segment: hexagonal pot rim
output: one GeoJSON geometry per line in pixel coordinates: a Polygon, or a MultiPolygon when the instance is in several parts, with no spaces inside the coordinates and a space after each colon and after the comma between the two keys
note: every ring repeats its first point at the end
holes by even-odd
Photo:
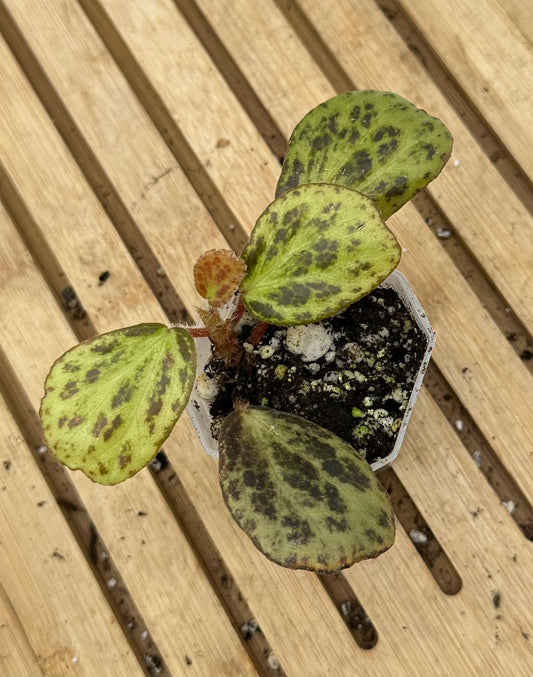
{"type": "MultiPolygon", "coordinates": [[[[435,334],[421,305],[406,279],[401,273],[395,271],[379,286],[393,289],[397,294],[426,338],[427,342],[426,349],[413,385],[393,449],[385,456],[374,461],[371,466],[375,472],[390,465],[398,455],[403,442],[408,423],[424,378],[431,356],[435,341],[435,334]]],[[[209,411],[209,405],[199,394],[195,383],[187,409],[187,412],[204,450],[213,457],[218,457],[218,442],[212,437],[211,430],[212,417],[209,411]]],[[[197,353],[197,375],[203,371],[211,355],[211,341],[207,338],[195,338],[197,353]]]]}

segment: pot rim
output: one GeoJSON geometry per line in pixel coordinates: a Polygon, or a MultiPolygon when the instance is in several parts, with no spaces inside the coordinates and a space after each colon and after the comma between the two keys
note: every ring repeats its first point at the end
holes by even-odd
{"type": "MultiPolygon", "coordinates": [[[[421,365],[418,371],[396,439],[394,447],[388,455],[374,461],[371,466],[374,471],[380,470],[390,465],[398,455],[403,442],[408,423],[422,384],[423,379],[430,360],[436,337],[425,312],[406,279],[401,273],[395,270],[378,286],[391,288],[396,291],[427,340],[427,344],[421,365]]],[[[211,436],[211,422],[212,418],[209,412],[207,403],[198,395],[196,380],[186,409],[198,437],[205,451],[218,459],[218,442],[211,436]]],[[[211,343],[209,338],[195,338],[197,353],[197,376],[202,373],[211,355],[211,343]]]]}

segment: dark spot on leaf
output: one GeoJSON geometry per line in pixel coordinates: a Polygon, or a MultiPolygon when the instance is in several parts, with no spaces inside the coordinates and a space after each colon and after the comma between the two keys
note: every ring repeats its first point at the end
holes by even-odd
{"type": "Polygon", "coordinates": [[[329,130],[332,134],[337,135],[338,133],[337,118],[338,120],[339,113],[336,113],[332,115],[327,119],[327,125],[329,130]]]}
{"type": "Polygon", "coordinates": [[[134,389],[131,383],[125,383],[114,396],[111,403],[112,408],[114,409],[129,401],[134,393],[134,389]]]}
{"type": "Polygon", "coordinates": [[[303,305],[310,299],[310,291],[307,285],[295,282],[290,286],[285,286],[278,291],[270,295],[272,299],[283,305],[298,306],[303,305]]]}
{"type": "Polygon", "coordinates": [[[283,219],[283,225],[287,225],[293,221],[298,217],[299,213],[299,212],[298,208],[294,208],[288,211],[287,211],[283,219]]]}
{"type": "Polygon", "coordinates": [[[358,104],[351,109],[350,116],[352,122],[356,122],[359,118],[361,113],[361,108],[358,104]]]}
{"type": "Polygon", "coordinates": [[[287,241],[288,234],[288,230],[283,228],[279,228],[276,232],[274,239],[274,242],[278,244],[283,243],[287,241]]]}
{"type": "Polygon", "coordinates": [[[119,343],[119,341],[116,337],[115,339],[105,341],[93,344],[90,348],[91,352],[102,354],[107,354],[113,351],[119,343]]]}
{"type": "Polygon", "coordinates": [[[130,327],[123,330],[123,335],[130,337],[134,337],[153,334],[155,329],[161,328],[159,325],[149,324],[141,324],[134,326],[130,327]]]}
{"type": "Polygon", "coordinates": [[[340,287],[324,282],[310,282],[306,285],[314,292],[315,297],[318,299],[327,298],[333,296],[337,294],[341,291],[340,287]]]}
{"type": "Polygon", "coordinates": [[[327,135],[322,135],[324,136],[319,136],[314,138],[312,142],[312,146],[315,151],[319,150],[328,146],[331,142],[331,136],[327,135]]]}
{"type": "Polygon", "coordinates": [[[74,381],[70,381],[65,384],[63,391],[60,393],[60,397],[64,400],[68,399],[72,397],[79,392],[78,383],[74,381]]]}
{"type": "Polygon", "coordinates": [[[350,133],[350,135],[348,141],[350,144],[355,145],[358,141],[360,137],[360,132],[356,129],[352,129],[350,133]]]}
{"type": "Polygon", "coordinates": [[[121,416],[117,415],[113,420],[110,426],[104,431],[103,438],[106,442],[110,438],[117,429],[121,426],[123,422],[121,416]]]}
{"type": "Polygon", "coordinates": [[[282,526],[288,529],[286,536],[288,540],[298,545],[306,545],[313,536],[309,523],[304,519],[287,515],[282,518],[282,526]]]}
{"type": "Polygon", "coordinates": [[[123,469],[131,462],[132,458],[130,454],[127,455],[119,454],[118,459],[118,463],[120,468],[123,469]]]}
{"type": "Polygon", "coordinates": [[[340,519],[337,519],[331,516],[327,516],[325,521],[328,528],[330,532],[340,531],[343,532],[347,530],[348,526],[347,522],[344,518],[340,519]]]}
{"type": "Polygon", "coordinates": [[[367,112],[363,117],[361,123],[361,125],[365,128],[369,128],[373,115],[369,112],[367,112]]]}
{"type": "Polygon", "coordinates": [[[188,363],[193,361],[193,356],[194,344],[192,344],[188,336],[183,335],[180,333],[176,333],[176,340],[179,352],[182,358],[188,363]]]}
{"type": "Polygon", "coordinates": [[[178,378],[182,386],[186,387],[188,385],[191,374],[191,370],[190,370],[189,366],[186,365],[179,370],[178,374],[178,378]]]}
{"type": "Polygon", "coordinates": [[[400,196],[404,194],[407,189],[408,185],[408,179],[404,176],[399,176],[394,179],[393,185],[386,191],[385,196],[387,197],[400,196]]]}
{"type": "Polygon", "coordinates": [[[68,425],[69,429],[73,429],[73,428],[77,427],[83,423],[85,419],[83,416],[77,415],[71,419],[69,420],[68,425]]]}
{"type": "Polygon", "coordinates": [[[86,383],[91,384],[97,381],[100,375],[100,369],[96,368],[93,368],[86,373],[86,383]]]}
{"type": "Polygon", "coordinates": [[[324,498],[327,500],[328,508],[334,512],[341,514],[346,512],[347,508],[345,503],[340,496],[338,491],[336,487],[332,484],[328,482],[324,486],[324,498]]]}
{"type": "Polygon", "coordinates": [[[365,534],[369,540],[380,545],[384,544],[383,543],[383,539],[381,535],[373,529],[370,529],[370,528],[365,530],[365,534]]]}
{"type": "Polygon", "coordinates": [[[387,143],[380,144],[378,147],[377,152],[380,162],[384,162],[386,160],[397,150],[398,144],[396,139],[393,139],[387,143]]]}
{"type": "Polygon", "coordinates": [[[390,525],[390,519],[386,512],[383,509],[380,514],[378,520],[378,525],[384,528],[388,528],[390,525]]]}
{"type": "Polygon", "coordinates": [[[99,437],[102,431],[108,424],[108,419],[104,413],[100,413],[96,422],[91,432],[94,437],[99,437]]]}
{"type": "Polygon", "coordinates": [[[278,185],[276,192],[276,196],[279,196],[288,190],[295,187],[299,185],[300,179],[301,174],[304,172],[305,168],[301,161],[297,157],[292,164],[292,171],[287,177],[286,181],[278,185]]]}

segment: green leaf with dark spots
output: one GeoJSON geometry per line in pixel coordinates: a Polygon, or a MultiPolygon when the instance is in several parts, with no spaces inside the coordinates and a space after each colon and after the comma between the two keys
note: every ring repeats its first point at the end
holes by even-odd
{"type": "Polygon", "coordinates": [[[268,558],[285,567],[327,573],[335,572],[363,559],[375,557],[393,545],[395,531],[393,514],[388,495],[374,475],[369,464],[347,443],[332,433],[300,417],[262,407],[250,407],[232,413],[223,422],[219,438],[220,466],[220,482],[224,498],[234,518],[255,544],[268,558]]]}
{"type": "Polygon", "coordinates": [[[277,188],[276,197],[301,184],[321,182],[339,184],[358,190],[375,201],[385,220],[438,175],[450,156],[453,142],[451,134],[441,121],[415,106],[403,98],[390,92],[363,90],[338,95],[314,108],[298,123],[291,136],[277,188]]]}
{"type": "Polygon", "coordinates": [[[311,323],[336,314],[371,291],[394,270],[400,260],[400,248],[394,236],[384,223],[372,200],[356,191],[338,185],[318,184],[307,184],[286,192],[269,205],[259,218],[242,255],[247,265],[247,273],[240,286],[243,303],[252,315],[265,322],[286,326],[311,323]]]}
{"type": "Polygon", "coordinates": [[[195,377],[196,361],[194,341],[186,330],[150,323],[121,329],[97,336],[70,349],[54,363],[45,383],[45,392],[40,411],[44,435],[49,448],[60,461],[72,469],[80,469],[94,481],[108,485],[119,483],[135,474],[151,460],[170,433],[189,399],[195,377]]]}

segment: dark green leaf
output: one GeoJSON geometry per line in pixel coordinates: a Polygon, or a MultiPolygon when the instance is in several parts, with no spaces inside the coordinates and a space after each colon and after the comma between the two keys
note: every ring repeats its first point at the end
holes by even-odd
{"type": "Polygon", "coordinates": [[[310,323],[336,314],[371,291],[394,270],[400,259],[400,248],[394,236],[384,223],[372,200],[357,192],[338,185],[318,184],[306,184],[285,193],[268,206],[258,220],[243,254],[247,267],[247,273],[240,288],[244,305],[256,317],[265,322],[284,326],[310,323]]]}
{"type": "Polygon", "coordinates": [[[394,519],[388,495],[376,478],[369,465],[351,446],[332,433],[297,416],[260,407],[251,407],[241,411],[235,411],[224,420],[219,439],[220,461],[220,479],[223,495],[235,520],[265,555],[282,566],[328,573],[347,567],[360,560],[375,557],[390,547],[394,540],[394,519]]]}
{"type": "Polygon", "coordinates": [[[132,476],[150,461],[168,436],[188,401],[195,377],[196,365],[194,341],[186,330],[153,323],[124,328],[101,335],[80,344],[63,354],[54,364],[47,378],[40,413],[46,442],[58,459],[72,469],[80,469],[93,480],[102,484],[115,484],[132,476]]]}
{"type": "Polygon", "coordinates": [[[385,220],[437,176],[450,156],[453,138],[443,123],[396,94],[371,90],[363,90],[338,95],[311,110],[296,127],[291,136],[276,193],[277,197],[293,187],[307,183],[334,183],[353,188],[374,199],[385,220]]]}

